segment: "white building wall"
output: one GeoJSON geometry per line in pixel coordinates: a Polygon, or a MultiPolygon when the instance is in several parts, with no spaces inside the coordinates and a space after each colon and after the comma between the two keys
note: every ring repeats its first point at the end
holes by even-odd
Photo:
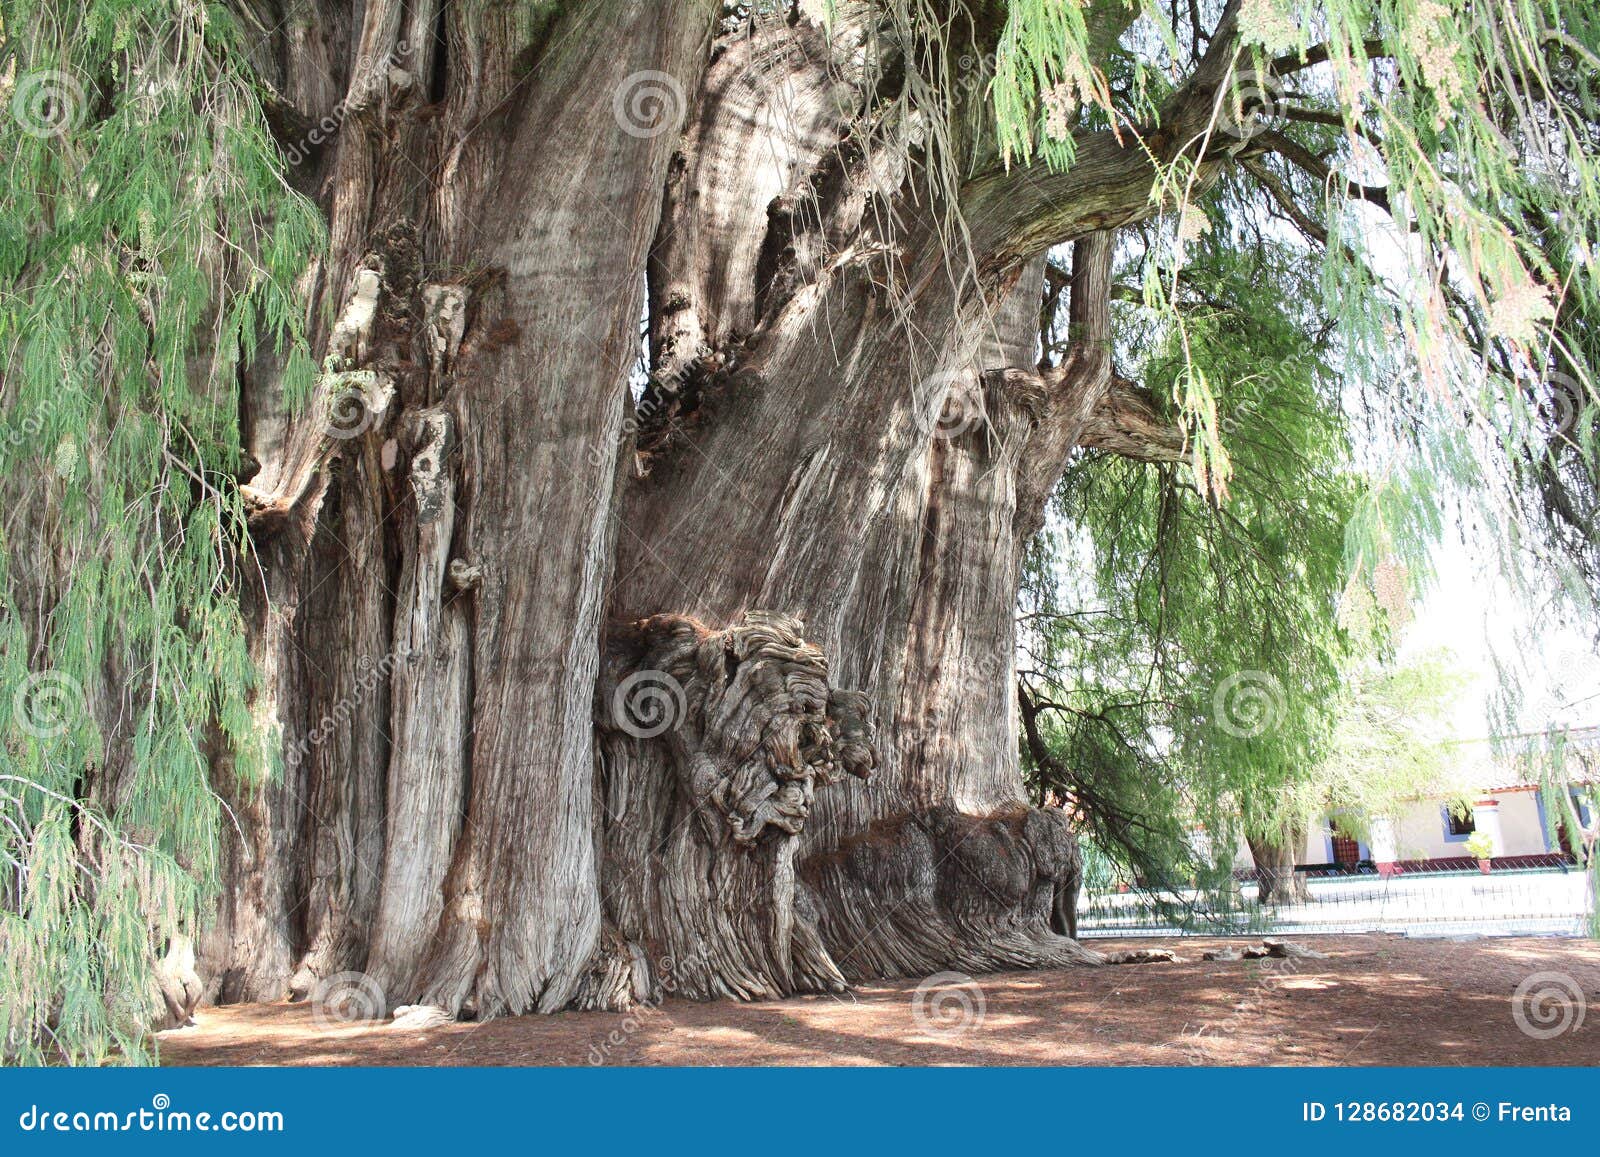
{"type": "MultiPolygon", "coordinates": [[[[1403,811],[1396,826],[1396,843],[1400,858],[1408,860],[1462,857],[1468,854],[1465,849],[1466,837],[1449,837],[1445,818],[1446,803],[1438,799],[1412,802],[1403,811]]],[[[1496,853],[1503,856],[1522,856],[1542,854],[1548,850],[1539,805],[1539,793],[1535,790],[1510,790],[1491,793],[1479,798],[1491,798],[1497,801],[1502,845],[1496,853]]]]}
{"type": "Polygon", "coordinates": [[[1545,829],[1539,806],[1539,794],[1536,790],[1498,793],[1501,828],[1505,846],[1498,854],[1510,856],[1537,855],[1548,851],[1545,829]]]}
{"type": "Polygon", "coordinates": [[[1446,822],[1446,803],[1436,799],[1411,802],[1401,813],[1396,824],[1396,843],[1399,857],[1404,860],[1412,860],[1465,856],[1464,845],[1466,837],[1450,837],[1446,822]]]}
{"type": "MultiPolygon", "coordinates": [[[[1397,857],[1403,861],[1465,857],[1466,836],[1450,838],[1445,820],[1446,802],[1437,799],[1413,801],[1405,806],[1393,827],[1397,857]]],[[[1540,855],[1552,849],[1547,846],[1537,790],[1505,790],[1478,797],[1497,800],[1501,841],[1498,856],[1540,855]]],[[[1331,863],[1331,831],[1326,820],[1310,826],[1297,862],[1303,864],[1331,863]]],[[[1234,864],[1236,870],[1247,870],[1254,866],[1247,844],[1241,838],[1236,849],[1234,864]]],[[[1363,854],[1370,856],[1372,851],[1363,843],[1363,854]]]]}

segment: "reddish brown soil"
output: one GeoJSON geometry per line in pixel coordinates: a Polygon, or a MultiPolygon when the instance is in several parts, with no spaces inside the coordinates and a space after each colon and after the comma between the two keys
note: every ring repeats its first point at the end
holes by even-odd
{"type": "Polygon", "coordinates": [[[959,1014],[959,1000],[923,1001],[919,1020],[916,981],[877,982],[842,997],[808,997],[758,1004],[671,1001],[633,1014],[583,1013],[520,1017],[409,1032],[374,1023],[321,1030],[305,1005],[258,1005],[200,1010],[198,1027],[163,1034],[161,1056],[168,1065],[935,1065],[1167,1065],[1600,1064],[1600,942],[1527,938],[1457,942],[1368,935],[1309,938],[1300,942],[1330,954],[1328,960],[1203,962],[1200,951],[1224,942],[1195,940],[1094,942],[1100,948],[1171,946],[1188,962],[980,976],[983,1012],[950,1031],[937,1028],[940,1008],[959,1014]],[[1587,1007],[1581,1023],[1550,1039],[1536,1039],[1523,1032],[1513,1015],[1513,993],[1527,977],[1541,971],[1563,973],[1580,987],[1587,1007]]]}

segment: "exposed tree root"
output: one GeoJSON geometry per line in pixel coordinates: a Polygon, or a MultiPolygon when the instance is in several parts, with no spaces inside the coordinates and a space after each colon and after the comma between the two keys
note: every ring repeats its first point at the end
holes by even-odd
{"type": "Polygon", "coordinates": [[[1081,877],[1081,858],[1064,813],[1020,806],[989,816],[970,816],[946,806],[881,821],[834,852],[807,860],[801,876],[814,896],[821,938],[846,978],[922,975],[950,969],[974,973],[1012,969],[1101,964],[1105,957],[1069,937],[1075,926],[1075,899],[1081,877]]]}
{"type": "Polygon", "coordinates": [[[719,632],[681,614],[653,616],[615,634],[599,700],[606,850],[601,888],[608,916],[622,941],[605,944],[579,998],[587,1006],[614,1001],[631,988],[637,999],[666,985],[693,997],[767,998],[795,992],[840,990],[845,984],[796,904],[794,859],[815,792],[845,772],[866,777],[877,759],[861,696],[829,686],[826,659],[803,636],[799,620],[786,616],[752,611],[739,623],[719,632]]]}

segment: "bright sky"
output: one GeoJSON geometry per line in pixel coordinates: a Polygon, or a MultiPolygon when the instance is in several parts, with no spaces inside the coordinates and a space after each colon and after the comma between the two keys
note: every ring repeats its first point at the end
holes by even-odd
{"type": "MultiPolygon", "coordinates": [[[[1484,737],[1490,731],[1490,701],[1498,689],[1497,661],[1503,669],[1519,669],[1523,706],[1517,723],[1522,731],[1540,731],[1557,722],[1575,726],[1600,723],[1600,655],[1593,632],[1524,602],[1500,574],[1500,562],[1487,549],[1462,542],[1447,513],[1442,541],[1434,549],[1435,585],[1422,599],[1402,641],[1401,658],[1441,649],[1452,651],[1474,682],[1463,694],[1454,719],[1454,733],[1463,738],[1484,737]],[[1526,654],[1518,636],[1538,638],[1537,650],[1526,654]]],[[[1414,242],[1373,206],[1365,210],[1367,251],[1377,274],[1393,283],[1404,300],[1410,276],[1403,249],[1414,242]]]]}
{"type": "Polygon", "coordinates": [[[1574,726],[1600,724],[1600,656],[1593,639],[1574,623],[1556,621],[1539,624],[1537,651],[1523,654],[1516,637],[1537,619],[1535,610],[1520,603],[1500,574],[1495,559],[1478,556],[1458,539],[1449,535],[1435,550],[1436,584],[1421,601],[1415,621],[1408,627],[1401,649],[1403,658],[1443,648],[1452,652],[1475,681],[1464,693],[1455,718],[1455,732],[1463,738],[1487,735],[1489,698],[1497,688],[1493,657],[1521,666],[1524,707],[1519,721],[1523,730],[1541,730],[1553,721],[1574,726]]]}

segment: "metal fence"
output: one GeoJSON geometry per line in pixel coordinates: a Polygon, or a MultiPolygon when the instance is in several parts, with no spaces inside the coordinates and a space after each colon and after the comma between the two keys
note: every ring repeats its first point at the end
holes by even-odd
{"type": "Polygon", "coordinates": [[[1475,870],[1410,871],[1390,878],[1372,874],[1302,875],[1308,900],[1274,905],[1260,904],[1258,882],[1247,877],[1230,889],[1205,892],[1194,889],[1136,889],[1125,892],[1092,892],[1080,900],[1078,928],[1081,937],[1155,935],[1252,935],[1265,932],[1316,933],[1398,932],[1413,935],[1583,935],[1591,931],[1594,906],[1593,886],[1582,867],[1501,870],[1498,864],[1492,874],[1475,870]]]}

